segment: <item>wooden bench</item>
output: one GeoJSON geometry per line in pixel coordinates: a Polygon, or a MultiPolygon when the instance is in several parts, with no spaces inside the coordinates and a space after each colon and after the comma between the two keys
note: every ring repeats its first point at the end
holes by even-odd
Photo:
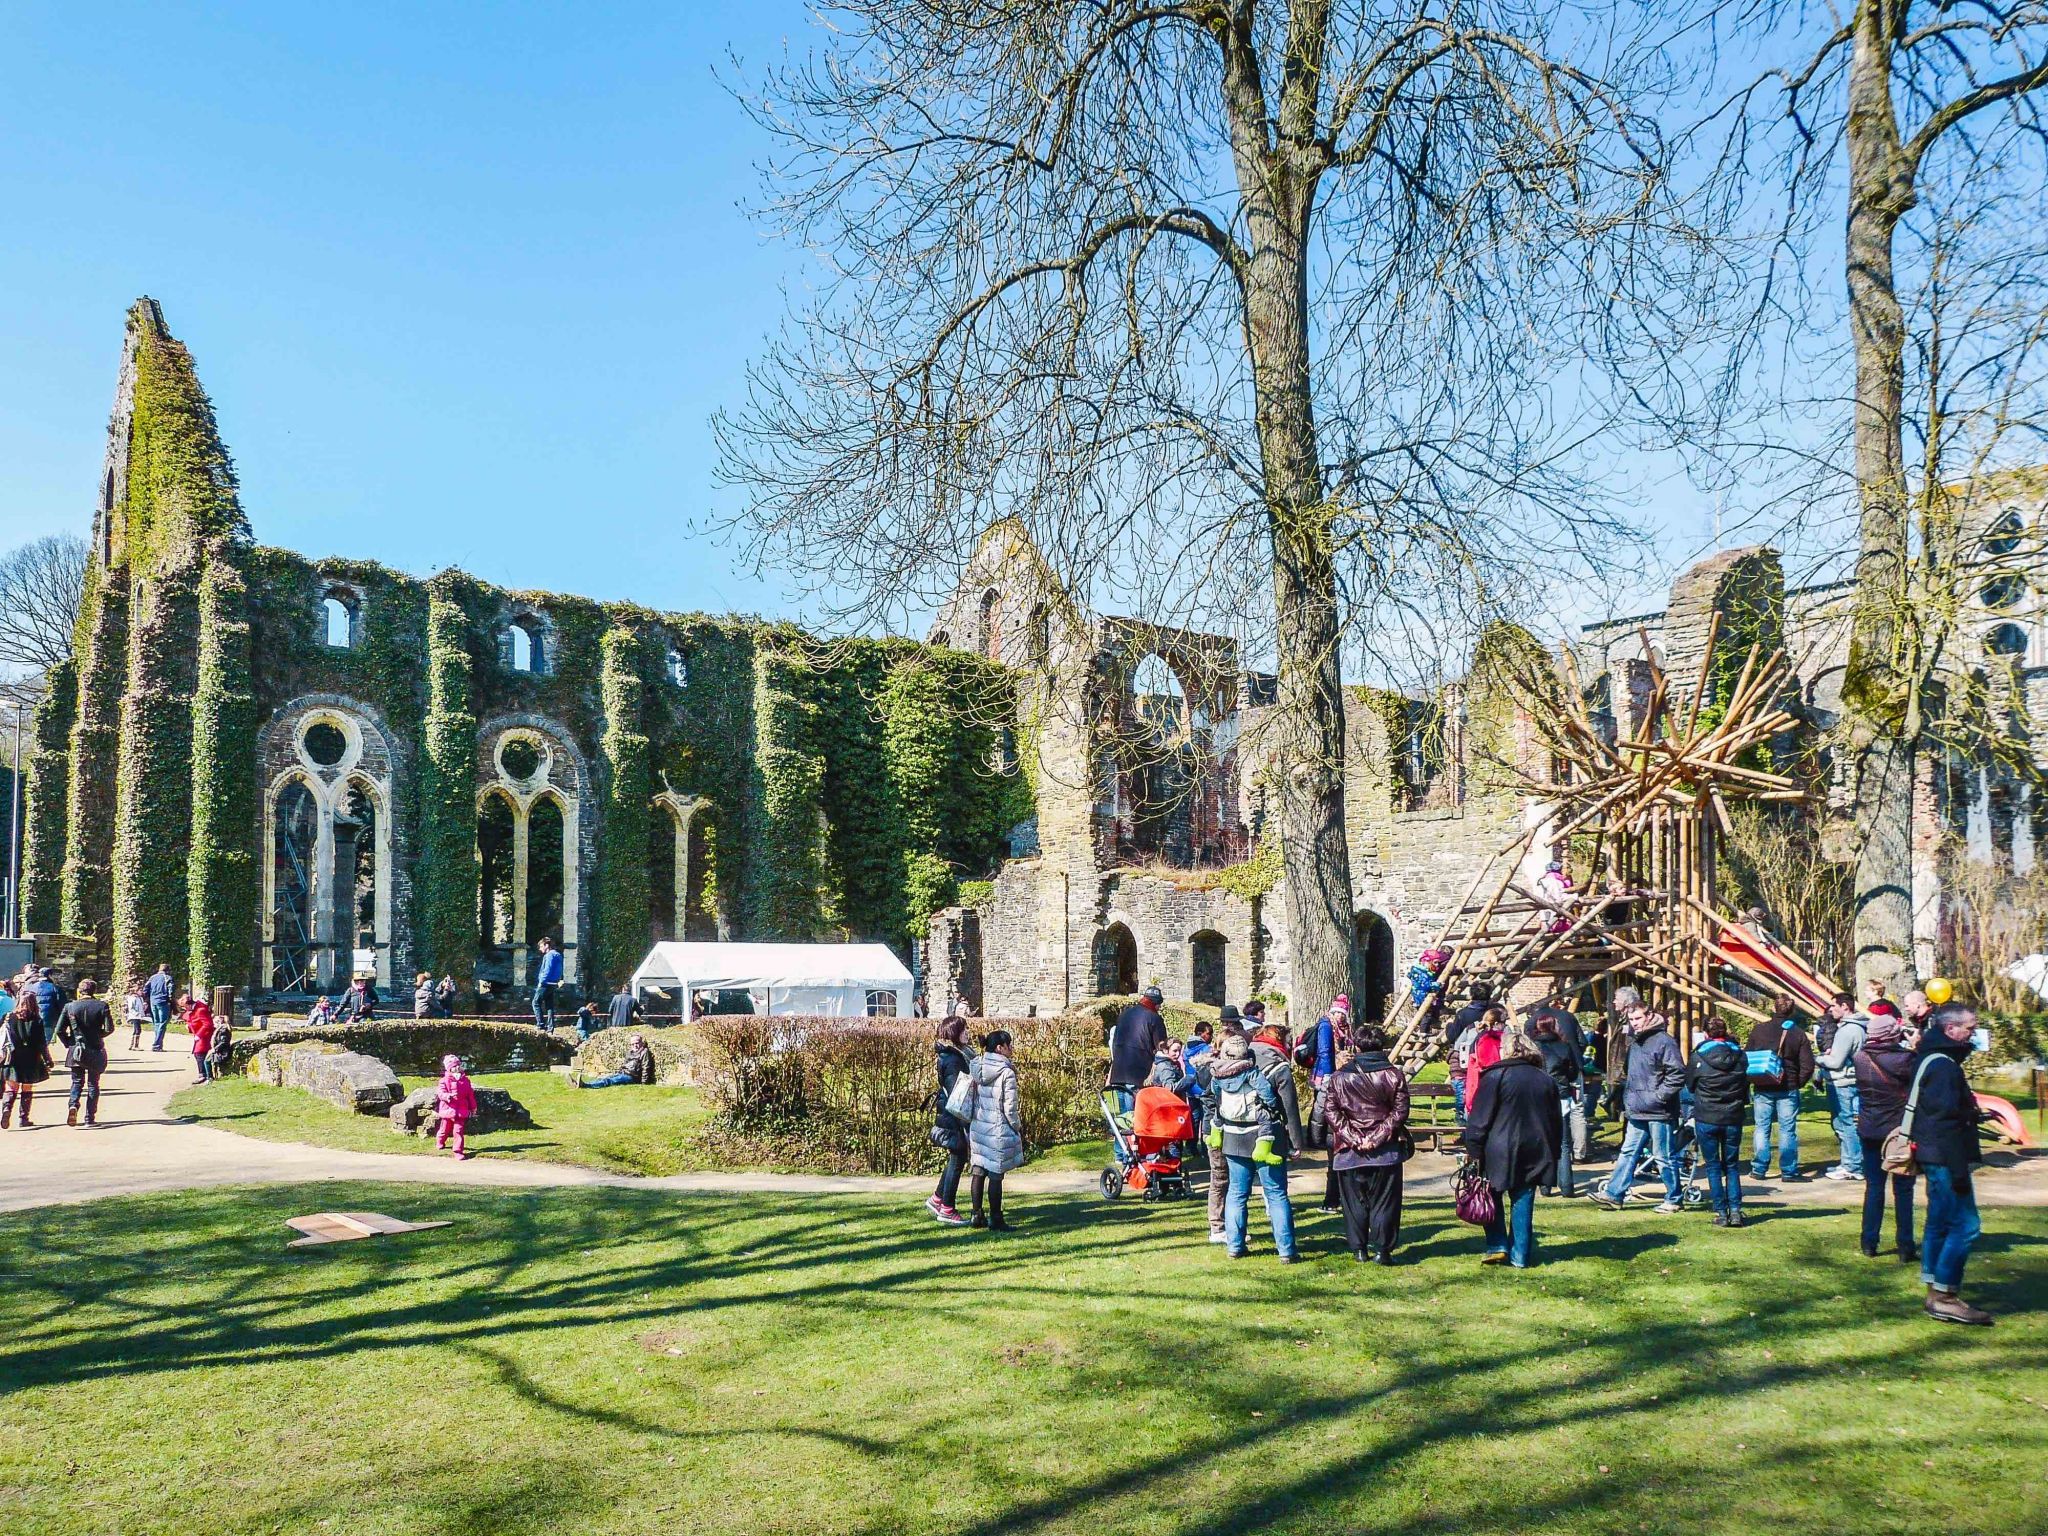
{"type": "Polygon", "coordinates": [[[1409,1128],[1418,1147],[1425,1145],[1440,1153],[1446,1150],[1446,1140],[1455,1144],[1462,1132],[1456,1120],[1454,1092],[1451,1083],[1409,1083],[1410,1105],[1409,1128]]]}

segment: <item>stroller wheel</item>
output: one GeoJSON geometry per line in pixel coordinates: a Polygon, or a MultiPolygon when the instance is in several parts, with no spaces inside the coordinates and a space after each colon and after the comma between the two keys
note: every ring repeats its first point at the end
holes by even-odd
{"type": "Polygon", "coordinates": [[[1116,1200],[1124,1190],[1124,1176],[1120,1167],[1105,1167],[1100,1176],[1100,1185],[1103,1198],[1110,1200],[1116,1200]]]}
{"type": "Polygon", "coordinates": [[[1148,1202],[1157,1202],[1161,1197],[1161,1188],[1159,1183],[1156,1179],[1147,1183],[1142,1193],[1142,1198],[1148,1202]]]}

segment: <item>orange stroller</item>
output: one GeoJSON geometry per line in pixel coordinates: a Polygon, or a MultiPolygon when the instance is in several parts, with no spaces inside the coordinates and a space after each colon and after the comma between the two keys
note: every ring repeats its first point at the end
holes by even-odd
{"type": "Polygon", "coordinates": [[[1104,1199],[1116,1199],[1128,1185],[1148,1200],[1186,1196],[1189,1192],[1176,1144],[1194,1141],[1195,1131],[1190,1105],[1165,1087],[1146,1087],[1136,1091],[1133,1108],[1127,1116],[1121,1109],[1113,1091],[1105,1089],[1100,1100],[1110,1131],[1116,1161],[1101,1172],[1100,1185],[1104,1199]]]}

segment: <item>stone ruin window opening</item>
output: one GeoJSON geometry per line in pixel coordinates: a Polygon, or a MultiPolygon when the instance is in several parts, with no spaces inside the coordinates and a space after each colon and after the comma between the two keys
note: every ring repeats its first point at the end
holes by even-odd
{"type": "Polygon", "coordinates": [[[333,649],[354,649],[359,639],[360,598],[351,588],[330,585],[322,595],[320,608],[323,645],[333,649]]]}
{"type": "Polygon", "coordinates": [[[306,754],[318,767],[329,768],[337,766],[347,753],[348,743],[346,735],[340,727],[330,721],[318,720],[307,727],[300,739],[306,754]]]}
{"type": "Polygon", "coordinates": [[[581,765],[560,739],[537,726],[519,724],[493,737],[487,727],[486,772],[479,785],[477,820],[479,979],[524,989],[538,966],[538,940],[548,938],[563,956],[563,980],[570,985],[580,982],[578,948],[581,877],[578,831],[581,765]]]}
{"type": "Polygon", "coordinates": [[[940,628],[932,633],[929,643],[935,648],[950,648],[951,642],[949,632],[940,628]]]}
{"type": "Polygon", "coordinates": [[[352,967],[354,951],[379,949],[378,926],[379,891],[378,852],[378,807],[374,788],[365,780],[355,779],[350,782],[334,823],[336,888],[334,908],[338,914],[346,914],[343,937],[351,953],[343,960],[352,967]]]}
{"type": "Polygon", "coordinates": [[[722,940],[730,938],[730,925],[717,908],[719,893],[716,866],[717,811],[711,802],[666,792],[655,799],[648,846],[651,927],[657,942],[672,940],[722,940]]]}
{"type": "Polygon", "coordinates": [[[1354,918],[1352,953],[1352,992],[1358,1019],[1375,1023],[1384,1022],[1395,987],[1396,954],[1393,929],[1387,919],[1374,911],[1359,911],[1354,918]]]}
{"type": "Polygon", "coordinates": [[[1454,809],[1463,803],[1457,713],[1443,699],[1425,700],[1411,698],[1402,700],[1400,737],[1395,746],[1396,809],[1409,812],[1454,809]]]}
{"type": "Polygon", "coordinates": [[[318,806],[312,791],[303,779],[294,775],[277,788],[272,804],[271,904],[268,985],[279,992],[300,993],[313,990],[314,932],[313,885],[318,836],[318,806]]]}
{"type": "Polygon", "coordinates": [[[689,680],[687,659],[682,649],[672,641],[667,647],[665,657],[665,676],[671,685],[678,688],[686,688],[689,680]]]}
{"type": "Polygon", "coordinates": [[[719,850],[721,819],[716,806],[702,801],[690,819],[684,881],[682,937],[689,940],[728,941],[734,936],[728,908],[730,891],[720,877],[719,850]]]}
{"type": "Polygon", "coordinates": [[[508,961],[518,937],[514,925],[513,876],[516,815],[511,797],[500,790],[487,791],[479,810],[477,842],[479,865],[479,900],[478,929],[486,961],[508,961]]]}
{"type": "Polygon", "coordinates": [[[2017,661],[2025,656],[2029,645],[2026,631],[2016,624],[2007,622],[1995,626],[1987,632],[1984,641],[1984,648],[1987,655],[2017,661]]]}
{"type": "Polygon", "coordinates": [[[1138,991],[1138,953],[1135,939],[1128,927],[1120,922],[1112,922],[1097,935],[1094,945],[1094,964],[1097,995],[1131,995],[1138,991]]]}
{"type": "Polygon", "coordinates": [[[1990,610],[2002,612],[2016,608],[2025,598],[2028,588],[2024,578],[2015,574],[1996,576],[1981,587],[1978,596],[1983,606],[1990,610]]]}
{"type": "Polygon", "coordinates": [[[1043,671],[1050,666],[1050,615],[1048,605],[1041,603],[1034,606],[1029,616],[1027,638],[1029,661],[1033,668],[1043,671]]]}
{"type": "Polygon", "coordinates": [[[1000,616],[1000,597],[997,589],[991,588],[984,593],[980,601],[979,611],[981,652],[987,659],[999,662],[1002,658],[1002,638],[1000,616]]]}
{"type": "Polygon", "coordinates": [[[1204,930],[1191,935],[1189,940],[1191,972],[1191,1001],[1219,1007],[1227,1000],[1227,938],[1214,930],[1204,930]]]}
{"type": "Polygon", "coordinates": [[[546,673],[548,660],[544,624],[533,615],[518,615],[508,622],[501,634],[501,653],[505,667],[512,672],[540,675],[546,673]]]}
{"type": "Polygon", "coordinates": [[[2008,510],[1993,522],[1987,530],[1983,542],[1984,552],[1993,557],[2010,556],[2019,550],[2026,534],[2026,524],[2017,512],[2008,510]]]}

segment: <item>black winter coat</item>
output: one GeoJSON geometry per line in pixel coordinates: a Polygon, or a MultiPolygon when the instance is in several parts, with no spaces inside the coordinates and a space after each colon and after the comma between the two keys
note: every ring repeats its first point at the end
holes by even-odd
{"type": "Polygon", "coordinates": [[[1750,1100],[1745,1050],[1733,1041],[1707,1039],[1695,1048],[1687,1069],[1687,1085],[1693,1096],[1695,1123],[1714,1126],[1739,1126],[1747,1122],[1750,1100]]]}
{"type": "Polygon", "coordinates": [[[1921,1083],[1911,1135],[1919,1161],[1924,1165],[1942,1165],[1959,1177],[1967,1177],[1971,1165],[1982,1161],[1976,1102],[1962,1071],[1962,1061],[1972,1051],[1969,1042],[1953,1042],[1938,1030],[1928,1029],[1923,1036],[1916,1062],[1930,1062],[1921,1083]]]}
{"type": "Polygon", "coordinates": [[[60,1042],[78,1054],[85,1066],[103,1071],[107,1063],[106,1039],[113,1033],[115,1027],[108,1005],[96,998],[81,998],[65,1005],[56,1028],[60,1042]]]}
{"type": "Polygon", "coordinates": [[[1583,1080],[1582,1058],[1579,1051],[1563,1038],[1551,1040],[1540,1040],[1536,1042],[1542,1057],[1543,1066],[1561,1094],[1575,1091],[1583,1080]]]}
{"type": "Polygon", "coordinates": [[[9,1015],[0,1026],[8,1031],[11,1049],[5,1075],[10,1080],[30,1086],[42,1083],[50,1077],[48,1034],[40,1017],[25,1023],[20,1020],[18,1011],[9,1015]]]}
{"type": "Polygon", "coordinates": [[[966,1123],[947,1112],[944,1106],[957,1078],[969,1065],[965,1051],[949,1043],[940,1043],[936,1049],[936,1063],[939,1086],[935,1100],[934,1143],[950,1151],[966,1154],[968,1150],[967,1129],[966,1123]]]}
{"type": "Polygon", "coordinates": [[[1880,1142],[1901,1124],[1915,1066],[1915,1056],[1899,1044],[1864,1048],[1853,1057],[1859,1094],[1858,1137],[1880,1142]]]}
{"type": "Polygon", "coordinates": [[[1478,1090],[1469,1111],[1463,1139],[1468,1155],[1476,1159],[1489,1183],[1498,1191],[1508,1193],[1555,1182],[1557,1160],[1562,1146],[1563,1122],[1557,1086],[1540,1064],[1510,1057],[1481,1071],[1478,1090]]]}
{"type": "Polygon", "coordinates": [[[1113,1028],[1110,1039],[1109,1084],[1134,1088],[1148,1083],[1156,1053],[1166,1043],[1168,1036],[1161,1015],[1142,1003],[1136,1003],[1124,1009],[1113,1028]]]}

